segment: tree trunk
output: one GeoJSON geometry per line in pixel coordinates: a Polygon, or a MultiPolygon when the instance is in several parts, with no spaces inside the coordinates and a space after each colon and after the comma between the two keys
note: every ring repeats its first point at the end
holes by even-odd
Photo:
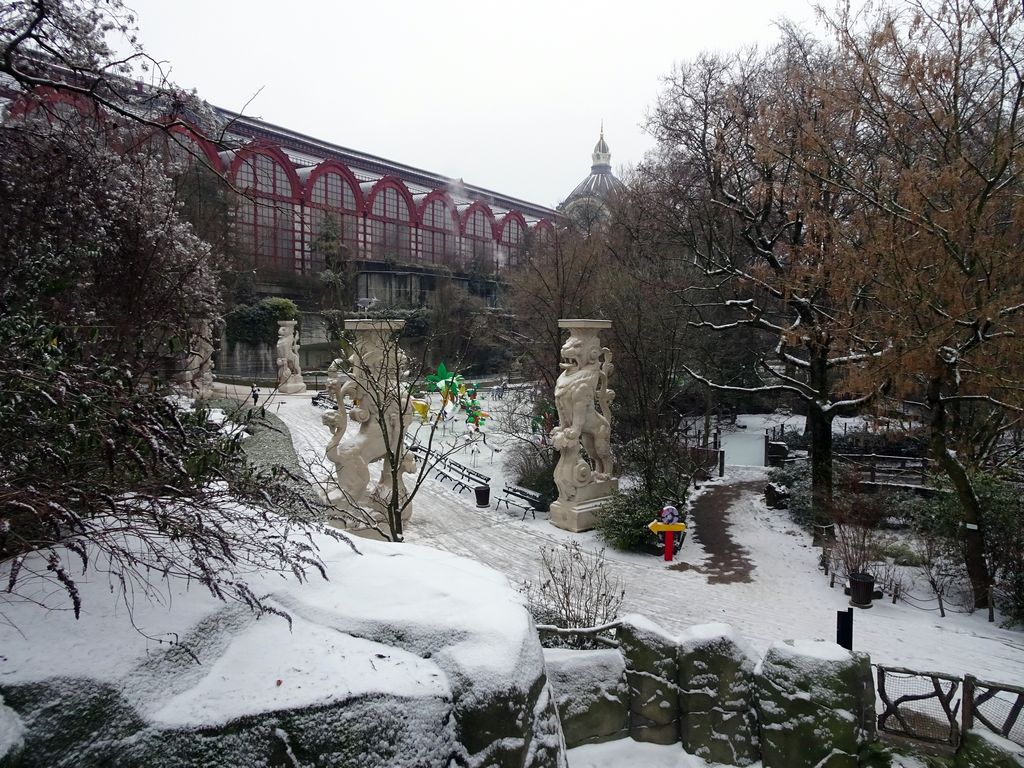
{"type": "Polygon", "coordinates": [[[705,393],[704,428],[702,444],[702,448],[708,448],[709,444],[712,420],[713,398],[711,387],[706,387],[705,393]]]}
{"type": "Polygon", "coordinates": [[[810,433],[812,514],[814,522],[818,524],[826,524],[831,521],[833,488],[832,443],[832,426],[833,416],[831,411],[823,411],[818,402],[828,402],[829,389],[827,357],[827,346],[812,352],[808,377],[811,388],[820,395],[819,400],[808,402],[809,409],[807,421],[810,433]]]}
{"type": "Polygon", "coordinates": [[[948,447],[947,432],[948,424],[945,404],[941,397],[942,379],[937,377],[930,382],[927,396],[931,414],[930,428],[931,432],[929,447],[933,459],[944,471],[951,482],[959,504],[963,528],[962,536],[965,565],[971,585],[975,609],[988,608],[991,579],[985,557],[984,531],[981,526],[981,506],[970,477],[964,465],[948,447]]]}
{"type": "Polygon", "coordinates": [[[833,483],[832,446],[832,418],[812,404],[807,417],[810,430],[812,518],[816,524],[825,524],[831,520],[833,483]]]}

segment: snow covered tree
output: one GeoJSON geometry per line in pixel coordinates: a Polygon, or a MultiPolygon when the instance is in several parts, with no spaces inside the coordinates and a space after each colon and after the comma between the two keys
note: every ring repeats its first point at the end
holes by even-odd
{"type": "Polygon", "coordinates": [[[108,76],[119,69],[102,39],[109,20],[123,10],[117,2],[14,2],[0,10],[0,68],[25,89],[0,126],[0,304],[0,438],[4,459],[0,477],[0,564],[5,572],[0,601],[38,598],[60,584],[79,615],[76,566],[105,572],[129,609],[136,594],[158,599],[164,579],[183,578],[203,585],[219,598],[239,600],[257,611],[275,611],[248,587],[243,574],[252,567],[278,569],[300,578],[322,569],[308,534],[320,515],[283,471],[254,468],[240,449],[240,435],[222,435],[201,410],[184,414],[168,397],[167,380],[187,354],[191,327],[217,314],[219,258],[182,217],[182,205],[161,153],[145,140],[154,127],[116,99],[121,84],[108,76]]]}
{"type": "MultiPolygon", "coordinates": [[[[817,517],[827,517],[832,495],[832,423],[835,417],[856,414],[886,389],[887,381],[851,380],[848,371],[884,350],[883,341],[864,330],[872,305],[863,300],[871,274],[835,260],[836,243],[847,237],[854,196],[838,193],[821,180],[830,174],[829,168],[808,169],[804,123],[815,120],[827,95],[816,87],[819,73],[833,70],[832,52],[787,27],[779,45],[763,53],[749,51],[733,55],[705,54],[671,73],[648,125],[660,144],[642,170],[650,187],[661,192],[661,230],[676,233],[677,258],[702,270],[704,279],[680,287],[680,299],[697,314],[690,326],[698,333],[752,330],[765,335],[767,353],[760,354],[755,367],[763,383],[736,385],[693,371],[697,378],[722,391],[784,393],[800,398],[807,409],[811,444],[813,497],[817,517]]],[[[841,141],[847,127],[833,124],[828,140],[841,141]]]]}
{"type": "Polygon", "coordinates": [[[821,42],[786,26],[780,45],[764,53],[701,57],[671,75],[650,124],[661,144],[647,171],[664,184],[666,217],[690,234],[687,254],[718,282],[718,293],[693,304],[736,313],[733,321],[701,320],[694,326],[713,330],[746,325],[776,338],[770,359],[762,360],[766,391],[790,391],[802,398],[808,408],[816,508],[827,511],[831,484],[831,420],[857,412],[889,391],[922,403],[931,431],[930,453],[957,492],[962,512],[965,559],[977,606],[988,604],[991,576],[985,565],[984,529],[972,478],[1021,418],[1021,316],[1024,311],[1024,275],[1021,270],[1021,196],[1022,8],[1016,3],[907,1],[821,15],[833,39],[821,42]]]}
{"type": "Polygon", "coordinates": [[[1024,367],[1024,270],[1020,257],[1024,249],[1024,181],[1020,178],[1024,152],[1024,8],[1008,1],[943,3],[918,0],[854,14],[847,10],[825,20],[834,35],[842,67],[829,79],[831,115],[855,115],[848,143],[837,154],[812,130],[808,138],[841,174],[823,180],[829,190],[856,197],[861,208],[856,240],[846,243],[839,257],[848,265],[862,260],[874,275],[871,300],[884,310],[876,314],[877,335],[887,339],[888,352],[863,367],[864,377],[893,379],[901,395],[921,402],[930,430],[930,456],[947,476],[960,504],[965,562],[978,608],[989,605],[992,574],[986,564],[984,519],[974,480],[1005,446],[1004,434],[1021,423],[1024,367]]]}

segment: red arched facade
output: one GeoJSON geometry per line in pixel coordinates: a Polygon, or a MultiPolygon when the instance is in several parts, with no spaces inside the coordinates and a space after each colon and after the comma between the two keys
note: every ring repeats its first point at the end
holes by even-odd
{"type": "MultiPolygon", "coordinates": [[[[315,273],[327,267],[328,256],[342,246],[355,260],[418,263],[489,272],[515,265],[525,252],[528,231],[539,237],[554,236],[554,227],[548,218],[529,223],[519,211],[500,209],[500,221],[486,203],[457,201],[445,190],[417,191],[415,199],[408,186],[398,176],[386,175],[373,181],[361,181],[346,164],[330,158],[297,171],[294,163],[274,142],[259,140],[237,149],[219,151],[216,145],[178,119],[165,119],[168,156],[190,164],[197,159],[217,174],[224,174],[236,192],[233,234],[238,253],[254,268],[285,272],[315,273]]],[[[9,111],[14,118],[44,107],[51,117],[105,121],[92,102],[62,91],[42,88],[15,100],[9,111]]]]}
{"type": "Polygon", "coordinates": [[[499,243],[498,264],[499,269],[517,265],[521,259],[525,248],[525,241],[527,229],[527,224],[523,216],[518,211],[510,211],[502,219],[498,226],[499,234],[498,239],[499,243]]]}
{"type": "Polygon", "coordinates": [[[235,229],[236,245],[240,253],[248,257],[255,268],[268,268],[275,271],[302,271],[301,251],[297,246],[296,229],[301,197],[299,180],[288,158],[277,147],[254,144],[244,147],[236,153],[228,168],[229,181],[240,194],[235,211],[235,229]]]}
{"type": "Polygon", "coordinates": [[[460,229],[458,213],[454,202],[445,191],[435,190],[426,195],[420,204],[418,213],[420,222],[420,246],[419,251],[422,261],[433,264],[452,264],[458,257],[460,229]]]}
{"type": "Polygon", "coordinates": [[[223,173],[225,169],[220,157],[214,145],[189,128],[181,125],[174,125],[168,129],[172,156],[175,156],[174,146],[179,149],[183,157],[194,159],[201,159],[211,169],[218,173],[223,173]]]}
{"type": "Polygon", "coordinates": [[[316,165],[305,181],[302,193],[306,216],[306,257],[303,270],[315,273],[329,266],[328,261],[343,248],[351,255],[357,254],[360,246],[362,217],[365,205],[358,181],[348,168],[332,159],[316,165]]]}
{"type": "Polygon", "coordinates": [[[470,204],[462,212],[463,257],[466,269],[487,273],[497,268],[496,223],[491,209],[486,205],[478,201],[470,204]]]}
{"type": "Polygon", "coordinates": [[[365,224],[364,231],[364,253],[368,259],[387,261],[416,260],[414,233],[417,222],[414,203],[411,195],[400,179],[392,176],[385,176],[371,186],[367,194],[364,209],[365,224]]]}

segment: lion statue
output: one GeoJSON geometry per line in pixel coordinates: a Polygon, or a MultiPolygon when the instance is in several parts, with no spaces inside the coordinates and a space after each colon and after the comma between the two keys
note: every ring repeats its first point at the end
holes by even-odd
{"type": "Polygon", "coordinates": [[[560,452],[560,458],[554,473],[560,500],[571,501],[575,498],[579,487],[610,478],[613,470],[613,458],[610,441],[611,437],[610,406],[615,393],[606,386],[613,369],[610,349],[602,346],[596,332],[585,329],[574,329],[561,349],[562,369],[555,386],[555,402],[560,425],[552,431],[552,442],[560,452]],[[581,453],[581,445],[586,457],[581,453]]]}

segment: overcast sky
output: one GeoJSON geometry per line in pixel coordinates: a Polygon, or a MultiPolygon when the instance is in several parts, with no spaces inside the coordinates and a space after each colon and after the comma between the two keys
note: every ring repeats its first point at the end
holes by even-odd
{"type": "Polygon", "coordinates": [[[554,206],[587,175],[602,119],[615,170],[637,163],[653,143],[642,129],[645,113],[655,100],[661,78],[677,63],[705,50],[731,50],[753,43],[770,43],[777,35],[773,22],[783,17],[810,24],[813,14],[808,0],[642,0],[578,3],[565,0],[494,2],[371,0],[360,2],[236,0],[125,0],[137,12],[141,38],[149,54],[168,63],[171,80],[216,105],[245,113],[311,136],[544,205],[554,206]]]}

